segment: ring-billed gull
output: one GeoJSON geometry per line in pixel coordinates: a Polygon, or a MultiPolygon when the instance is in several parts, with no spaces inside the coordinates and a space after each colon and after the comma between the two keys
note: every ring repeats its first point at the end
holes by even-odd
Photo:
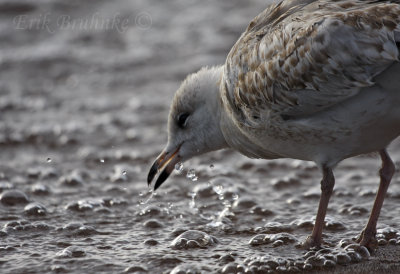
{"type": "Polygon", "coordinates": [[[362,154],[378,151],[381,157],[380,184],[369,220],[359,238],[360,244],[370,248],[374,247],[377,222],[387,189],[395,170],[394,165],[385,148],[400,134],[400,66],[399,59],[400,33],[400,3],[393,1],[367,1],[291,0],[272,5],[252,20],[248,27],[231,50],[223,66],[202,69],[198,72],[187,77],[176,93],[172,103],[168,123],[168,144],[151,167],[148,177],[149,185],[159,170],[163,170],[154,185],[155,190],[167,179],[176,164],[203,153],[229,147],[234,149],[249,157],[266,159],[291,158],[315,162],[322,171],[321,194],[317,215],[312,233],[305,242],[305,246],[319,246],[322,241],[322,230],[328,204],[335,182],[333,168],[343,159],[362,154]]]}

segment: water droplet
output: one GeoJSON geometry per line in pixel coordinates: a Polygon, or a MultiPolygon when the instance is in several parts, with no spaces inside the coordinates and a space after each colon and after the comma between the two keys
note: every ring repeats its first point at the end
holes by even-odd
{"type": "Polygon", "coordinates": [[[128,172],[124,171],[123,170],[122,175],[126,175],[127,173],[128,172]]]}
{"type": "Polygon", "coordinates": [[[186,177],[194,182],[198,180],[198,178],[195,173],[195,170],[194,169],[190,169],[187,173],[186,177]]]}
{"type": "Polygon", "coordinates": [[[104,159],[100,159],[100,162],[103,163],[106,161],[104,159]]]}
{"type": "Polygon", "coordinates": [[[236,201],[237,199],[238,201],[239,195],[235,193],[234,193],[232,195],[232,199],[236,201]]]}
{"type": "Polygon", "coordinates": [[[230,208],[232,206],[230,202],[228,200],[224,200],[223,203],[223,204],[225,207],[226,208],[230,208]]]}
{"type": "Polygon", "coordinates": [[[180,162],[175,165],[175,170],[180,174],[183,170],[183,163],[180,162]]]}
{"type": "Polygon", "coordinates": [[[216,185],[218,186],[213,186],[213,190],[219,195],[224,194],[222,193],[223,191],[223,186],[221,185],[216,185]]]}
{"type": "Polygon", "coordinates": [[[141,192],[139,192],[139,196],[142,197],[144,194],[141,192]]]}
{"type": "Polygon", "coordinates": [[[187,175],[187,178],[190,178],[188,179],[192,178],[194,175],[195,177],[195,170],[194,169],[190,169],[187,173],[186,177],[187,175]]]}
{"type": "Polygon", "coordinates": [[[210,169],[214,169],[214,165],[212,164],[208,167],[210,167],[210,169]]]}
{"type": "Polygon", "coordinates": [[[189,192],[189,194],[191,197],[192,198],[189,204],[190,208],[195,208],[195,198],[197,194],[196,192],[189,192]]]}
{"type": "Polygon", "coordinates": [[[51,164],[52,160],[51,158],[47,158],[46,162],[47,161],[49,164],[50,162],[51,164]]]}

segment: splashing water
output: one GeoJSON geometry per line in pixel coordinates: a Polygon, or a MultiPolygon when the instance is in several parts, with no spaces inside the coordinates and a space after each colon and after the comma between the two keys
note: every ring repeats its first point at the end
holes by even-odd
{"type": "MultiPolygon", "coordinates": [[[[145,200],[140,200],[139,203],[141,205],[145,205],[149,203],[149,202],[156,194],[157,193],[153,192],[153,190],[149,190],[150,196],[145,200]]],[[[143,194],[141,193],[139,193],[139,196],[143,196],[143,194]]]]}
{"type": "Polygon", "coordinates": [[[221,185],[216,185],[218,186],[213,186],[213,190],[219,195],[223,194],[223,186],[221,185]]]}
{"type": "Polygon", "coordinates": [[[195,208],[196,204],[195,203],[196,192],[190,192],[189,194],[191,197],[192,198],[189,204],[190,208],[195,208]]]}
{"type": "Polygon", "coordinates": [[[175,165],[175,169],[178,174],[181,174],[184,168],[183,163],[180,162],[175,165]]]}
{"type": "Polygon", "coordinates": [[[186,177],[192,181],[195,182],[199,179],[198,178],[195,173],[195,170],[194,169],[190,169],[187,173],[186,177]]]}
{"type": "Polygon", "coordinates": [[[174,206],[174,204],[170,202],[168,202],[167,205],[168,206],[164,208],[164,210],[166,213],[166,214],[170,215],[171,211],[170,213],[171,210],[174,206]]]}
{"type": "Polygon", "coordinates": [[[232,206],[229,200],[225,200],[222,202],[224,206],[224,208],[231,208],[232,206]]]}
{"type": "Polygon", "coordinates": [[[223,200],[224,200],[223,186],[221,185],[216,185],[218,186],[213,186],[213,188],[214,192],[218,195],[218,199],[222,201],[223,200]]]}
{"type": "Polygon", "coordinates": [[[219,214],[216,218],[214,216],[214,220],[211,222],[207,224],[207,226],[214,227],[220,227],[224,225],[223,220],[222,222],[223,218],[224,218],[230,214],[230,207],[225,206],[224,208],[219,214]]]}

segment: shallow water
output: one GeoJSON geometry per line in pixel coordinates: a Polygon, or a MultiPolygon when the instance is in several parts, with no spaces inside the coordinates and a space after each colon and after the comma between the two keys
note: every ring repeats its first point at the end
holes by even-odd
{"type": "MultiPolygon", "coordinates": [[[[265,1],[253,0],[250,4],[239,1],[154,0],[118,1],[11,1],[0,1],[0,71],[0,108],[2,115],[0,122],[0,241],[0,273],[68,272],[77,273],[126,272],[173,273],[218,272],[229,273],[334,269],[341,265],[350,265],[368,260],[369,253],[355,246],[348,246],[366,223],[378,184],[379,160],[374,156],[363,156],[344,161],[336,170],[336,187],[330,204],[324,232],[325,245],[323,251],[306,251],[296,247],[311,231],[319,197],[320,173],[312,163],[290,160],[265,161],[248,159],[232,151],[219,151],[189,161],[155,193],[150,193],[145,180],[149,166],[166,142],[166,119],[172,95],[186,74],[196,71],[202,66],[220,64],[250,19],[265,7],[265,1]]],[[[399,251],[400,195],[398,171],[389,189],[378,225],[378,238],[381,249],[391,245],[399,251]]],[[[390,150],[393,159],[400,167],[400,143],[395,141],[390,150]]]]}

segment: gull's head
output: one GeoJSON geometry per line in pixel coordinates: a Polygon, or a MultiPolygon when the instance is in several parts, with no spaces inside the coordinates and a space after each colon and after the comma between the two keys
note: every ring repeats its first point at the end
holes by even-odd
{"type": "Polygon", "coordinates": [[[194,156],[226,147],[226,143],[220,128],[220,108],[219,85],[220,79],[222,75],[222,67],[215,67],[211,68],[204,68],[197,72],[188,76],[176,92],[170,110],[168,120],[168,142],[165,148],[157,158],[151,168],[148,175],[148,184],[150,185],[153,179],[158,172],[162,170],[154,186],[154,191],[165,181],[174,169],[177,163],[186,161],[194,156]]]}

